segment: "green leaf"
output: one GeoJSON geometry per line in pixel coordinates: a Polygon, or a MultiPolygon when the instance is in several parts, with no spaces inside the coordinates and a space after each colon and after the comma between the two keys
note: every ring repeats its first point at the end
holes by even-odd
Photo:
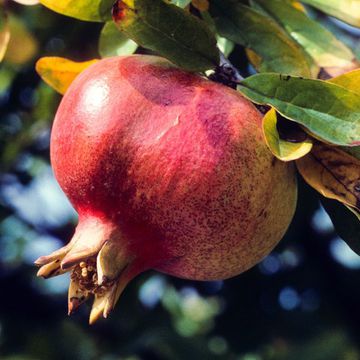
{"type": "Polygon", "coordinates": [[[303,12],[295,8],[289,3],[283,0],[255,0],[257,4],[282,26],[294,40],[298,42],[312,57],[320,67],[331,67],[333,66],[342,67],[350,66],[355,57],[351,50],[336,38],[332,33],[315,21],[311,19],[303,12]]]}
{"type": "Polygon", "coordinates": [[[8,64],[3,64],[1,65],[0,78],[0,94],[3,93],[8,90],[11,86],[14,79],[17,74],[17,73],[16,69],[12,66],[8,64]]]}
{"type": "Polygon", "coordinates": [[[328,82],[330,82],[343,87],[354,92],[355,92],[360,95],[360,69],[356,69],[356,70],[351,71],[334,78],[329,79],[328,82]]]}
{"type": "Polygon", "coordinates": [[[30,6],[35,5],[39,3],[39,0],[12,0],[20,4],[30,6]]]}
{"type": "Polygon", "coordinates": [[[191,0],[171,0],[171,3],[179,7],[184,8],[191,3],[191,0]]]}
{"type": "Polygon", "coordinates": [[[333,144],[348,146],[358,146],[360,143],[360,97],[359,95],[340,86],[320,80],[306,79],[278,74],[270,73],[257,74],[247,78],[240,83],[237,88],[241,93],[255,103],[271,105],[280,113],[285,117],[298,123],[304,126],[315,136],[333,144]]]}
{"type": "Polygon", "coordinates": [[[99,40],[99,53],[103,58],[106,57],[124,55],[128,55],[133,54],[136,50],[138,46],[135,42],[128,38],[121,32],[117,28],[114,22],[110,21],[105,24],[101,32],[99,40]]]}
{"type": "Polygon", "coordinates": [[[303,2],[315,7],[320,10],[345,22],[357,27],[360,27],[360,0],[300,0],[303,2]]]}
{"type": "Polygon", "coordinates": [[[52,10],[52,11],[71,17],[86,21],[103,22],[111,19],[111,11],[113,0],[40,0],[40,3],[52,10]]]}
{"type": "MultiPolygon", "coordinates": [[[[359,96],[360,94],[360,69],[356,69],[356,70],[351,71],[334,78],[332,78],[328,80],[327,81],[343,87],[347,89],[357,93],[359,96]]],[[[360,146],[355,146],[357,147],[342,147],[342,149],[351,155],[357,158],[358,159],[360,159],[360,146]]]]}
{"type": "Polygon", "coordinates": [[[359,217],[360,215],[350,208],[346,209],[343,205],[336,201],[323,198],[322,197],[321,202],[326,211],[330,217],[337,233],[348,245],[354,252],[360,255],[360,221],[359,217]]]}
{"type": "Polygon", "coordinates": [[[4,57],[10,38],[10,33],[9,26],[6,15],[4,10],[0,7],[0,63],[4,57]]]}
{"type": "Polygon", "coordinates": [[[217,40],[217,45],[221,52],[227,57],[230,55],[233,50],[235,46],[235,45],[232,41],[218,35],[216,36],[217,40]]]}
{"type": "Polygon", "coordinates": [[[189,71],[204,71],[216,67],[219,62],[219,52],[216,46],[216,38],[203,21],[172,4],[168,4],[162,0],[119,0],[114,4],[113,14],[114,20],[119,28],[127,36],[142,46],[152,50],[167,58],[175,64],[189,71]]]}
{"type": "Polygon", "coordinates": [[[213,0],[210,4],[210,12],[214,18],[219,34],[241,45],[254,51],[261,59],[259,70],[263,72],[278,72],[308,77],[312,76],[309,64],[300,46],[288,36],[284,30],[273,20],[259,12],[234,0],[213,0]]]}
{"type": "Polygon", "coordinates": [[[292,142],[281,139],[277,127],[277,115],[275,109],[271,108],[265,115],[263,118],[263,131],[265,138],[266,143],[274,156],[283,161],[290,161],[298,159],[304,156],[311,151],[312,145],[312,141],[305,135],[305,140],[298,142],[292,142]]]}

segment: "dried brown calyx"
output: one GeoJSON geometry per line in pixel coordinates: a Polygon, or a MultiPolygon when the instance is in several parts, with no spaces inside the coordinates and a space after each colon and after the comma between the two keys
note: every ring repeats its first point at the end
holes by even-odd
{"type": "Polygon", "coordinates": [[[120,242],[121,238],[116,228],[95,219],[88,220],[79,223],[73,238],[69,244],[47,256],[43,256],[35,261],[36,265],[41,266],[37,275],[46,278],[57,276],[71,271],[68,295],[68,313],[71,314],[83,303],[93,295],[94,301],[90,315],[89,323],[92,324],[102,316],[106,318],[114,307],[120,295],[127,284],[136,274],[133,259],[127,253],[120,242]]]}

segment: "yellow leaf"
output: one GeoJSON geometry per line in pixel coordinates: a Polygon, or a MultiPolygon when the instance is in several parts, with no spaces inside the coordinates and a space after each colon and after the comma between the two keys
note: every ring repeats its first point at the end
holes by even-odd
{"type": "Polygon", "coordinates": [[[330,82],[343,87],[347,89],[357,93],[360,95],[360,69],[356,69],[356,70],[351,71],[334,78],[329,79],[328,82],[330,82]]]}
{"type": "Polygon", "coordinates": [[[10,38],[10,31],[9,26],[6,15],[2,9],[0,7],[0,63],[2,60],[6,52],[10,38]]]}
{"type": "Polygon", "coordinates": [[[360,211],[355,208],[345,205],[359,220],[360,222],[360,211]]]}
{"type": "Polygon", "coordinates": [[[21,65],[33,59],[38,49],[38,43],[34,37],[27,29],[21,18],[15,17],[14,15],[10,15],[9,18],[10,38],[4,58],[4,61],[16,65],[21,65]]]}
{"type": "Polygon", "coordinates": [[[202,12],[203,11],[208,11],[209,7],[209,0],[192,0],[192,5],[197,9],[202,12]]]}
{"type": "Polygon", "coordinates": [[[248,48],[245,49],[246,53],[246,54],[250,62],[254,67],[258,72],[261,65],[262,61],[262,60],[260,56],[252,50],[248,48]]]}
{"type": "Polygon", "coordinates": [[[309,153],[312,147],[312,142],[310,138],[306,137],[306,140],[299,142],[292,142],[286,141],[281,139],[278,132],[276,124],[277,124],[277,115],[275,109],[271,108],[265,115],[263,119],[263,131],[267,145],[274,156],[283,161],[289,161],[298,159],[304,156],[309,153]]]}
{"type": "Polygon", "coordinates": [[[350,62],[349,62],[347,66],[339,66],[329,67],[325,67],[324,70],[330,77],[337,77],[341,76],[341,75],[352,71],[358,68],[359,68],[360,64],[358,60],[356,59],[355,59],[350,62]]]}
{"type": "Polygon", "coordinates": [[[335,199],[352,208],[360,210],[360,160],[348,154],[334,146],[330,146],[320,143],[315,143],[310,154],[296,162],[299,171],[307,183],[327,198],[335,199]]]}
{"type": "Polygon", "coordinates": [[[305,7],[298,1],[291,1],[291,5],[298,10],[303,12],[306,13],[305,7]]]}
{"type": "Polygon", "coordinates": [[[61,94],[65,93],[67,89],[78,74],[91,65],[98,61],[97,59],[92,60],[83,62],[75,62],[65,58],[57,57],[43,57],[37,61],[36,66],[36,70],[43,80],[49,85],[61,94]]]}
{"type": "Polygon", "coordinates": [[[89,21],[100,22],[107,21],[111,19],[111,10],[113,1],[109,0],[40,0],[40,3],[51,10],[60,14],[78,19],[85,21],[89,21]]]}
{"type": "Polygon", "coordinates": [[[308,4],[324,12],[329,15],[333,16],[352,25],[356,27],[360,27],[360,0],[301,0],[301,2],[308,4]]]}

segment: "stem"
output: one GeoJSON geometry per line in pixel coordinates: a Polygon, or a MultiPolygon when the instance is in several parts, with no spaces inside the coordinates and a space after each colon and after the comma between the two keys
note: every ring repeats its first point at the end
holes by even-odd
{"type": "MultiPolygon", "coordinates": [[[[232,88],[236,89],[237,85],[244,79],[241,75],[238,69],[227,59],[223,53],[219,49],[220,57],[220,64],[215,68],[215,72],[208,77],[210,80],[221,83],[232,88]]],[[[264,114],[269,110],[269,106],[263,105],[259,105],[254,103],[255,107],[263,114],[264,114]]]]}
{"type": "Polygon", "coordinates": [[[220,64],[215,68],[215,72],[208,77],[213,81],[218,82],[230,87],[235,88],[237,87],[235,86],[245,79],[241,75],[237,68],[227,59],[223,53],[219,49],[220,57],[220,64]]]}
{"type": "Polygon", "coordinates": [[[220,67],[222,67],[226,72],[231,73],[233,81],[239,83],[244,79],[241,75],[238,69],[226,58],[224,54],[220,51],[220,67]]]}

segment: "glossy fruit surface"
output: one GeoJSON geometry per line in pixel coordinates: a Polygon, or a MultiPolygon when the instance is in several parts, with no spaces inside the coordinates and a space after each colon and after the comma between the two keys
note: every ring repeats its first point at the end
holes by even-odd
{"type": "Polygon", "coordinates": [[[140,272],[151,268],[180,277],[198,280],[224,279],[239,274],[254,265],[270,252],[284,234],[293,216],[296,200],[296,181],[292,166],[276,160],[266,148],[261,129],[262,116],[252,104],[235,91],[196,75],[179,70],[161,57],[137,55],[104,59],[93,65],[78,76],[64,96],[56,115],[51,137],[51,161],[57,180],[79,214],[79,224],[72,240],[66,247],[36,261],[41,267],[38,274],[45,277],[72,270],[69,294],[69,312],[73,310],[91,294],[96,294],[90,322],[103,314],[106,318],[127,282],[140,272]]]}

